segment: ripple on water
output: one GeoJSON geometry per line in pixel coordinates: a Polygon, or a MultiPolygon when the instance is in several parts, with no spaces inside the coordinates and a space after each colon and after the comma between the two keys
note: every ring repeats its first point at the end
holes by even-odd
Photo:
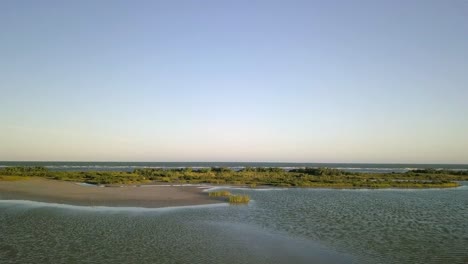
{"type": "Polygon", "coordinates": [[[77,210],[70,208],[39,206],[22,206],[0,203],[0,259],[5,263],[36,263],[40,262],[71,263],[113,263],[117,262],[160,263],[273,263],[309,262],[320,263],[316,256],[328,256],[328,260],[361,263],[464,263],[468,258],[466,247],[468,243],[468,194],[464,189],[419,191],[399,190],[375,191],[308,189],[291,189],[280,191],[233,190],[232,192],[248,193],[255,202],[245,206],[200,207],[193,210],[170,210],[165,213],[150,210],[136,211],[77,210]]]}
{"type": "Polygon", "coordinates": [[[266,207],[270,209],[262,211],[262,215],[253,219],[261,219],[267,228],[280,229],[299,236],[316,239],[338,250],[343,250],[362,257],[369,263],[375,262],[384,263],[440,263],[441,259],[453,263],[462,263],[467,256],[466,247],[468,239],[468,223],[466,219],[468,200],[468,195],[450,190],[445,190],[425,192],[401,190],[377,191],[368,191],[308,190],[301,189],[280,193],[261,199],[256,194],[252,194],[257,201],[259,207],[266,207]]]}

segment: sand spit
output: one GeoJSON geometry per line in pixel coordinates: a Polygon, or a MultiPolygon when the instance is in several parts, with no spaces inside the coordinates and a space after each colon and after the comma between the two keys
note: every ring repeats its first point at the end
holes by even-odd
{"type": "Polygon", "coordinates": [[[89,206],[132,207],[158,208],[163,207],[186,206],[221,203],[222,201],[208,197],[207,193],[203,193],[203,189],[196,186],[183,186],[147,187],[143,188],[139,186],[105,187],[88,186],[71,182],[58,181],[39,178],[33,178],[29,180],[19,181],[0,181],[0,199],[7,200],[25,200],[50,203],[89,206]]]}

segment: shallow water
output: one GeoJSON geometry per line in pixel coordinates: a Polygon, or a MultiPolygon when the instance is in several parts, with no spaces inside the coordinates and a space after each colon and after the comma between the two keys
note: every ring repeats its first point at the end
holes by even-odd
{"type": "Polygon", "coordinates": [[[249,194],[253,200],[248,206],[228,206],[224,205],[160,209],[119,208],[115,209],[103,207],[95,208],[8,201],[0,202],[0,263],[219,263],[467,263],[468,256],[468,184],[464,183],[463,187],[452,189],[422,190],[339,190],[317,189],[283,189],[269,190],[230,189],[231,192],[249,194]]]}

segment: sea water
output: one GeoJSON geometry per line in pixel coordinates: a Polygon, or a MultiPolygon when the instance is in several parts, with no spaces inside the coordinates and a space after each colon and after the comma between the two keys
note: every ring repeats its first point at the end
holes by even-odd
{"type": "Polygon", "coordinates": [[[294,163],[262,162],[29,162],[7,161],[0,161],[0,167],[15,166],[43,166],[51,170],[60,171],[132,171],[138,168],[180,168],[191,167],[196,169],[200,168],[215,167],[226,167],[235,170],[239,170],[246,167],[279,167],[287,170],[308,167],[326,167],[339,169],[354,172],[380,173],[405,172],[414,169],[422,169],[429,168],[455,170],[468,170],[468,165],[464,164],[391,164],[361,163],[294,163]]]}
{"type": "Polygon", "coordinates": [[[231,192],[251,195],[252,202],[245,206],[223,205],[157,209],[95,207],[91,208],[21,201],[0,201],[0,263],[412,263],[468,263],[468,182],[463,182],[461,187],[449,189],[387,190],[282,189],[261,190],[249,189],[230,189],[231,192]]]}

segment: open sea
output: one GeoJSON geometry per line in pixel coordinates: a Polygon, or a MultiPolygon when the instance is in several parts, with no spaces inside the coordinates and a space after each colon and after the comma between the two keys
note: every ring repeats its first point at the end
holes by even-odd
{"type": "MultiPolygon", "coordinates": [[[[462,187],[447,189],[389,189],[379,190],[291,189],[283,188],[257,189],[227,188],[234,193],[249,194],[253,201],[248,205],[235,206],[226,204],[173,208],[154,209],[131,207],[92,207],[22,201],[0,200],[0,263],[409,263],[437,263],[468,264],[468,182],[462,182],[462,187]]],[[[248,166],[274,166],[269,163],[55,163],[22,163],[0,162],[1,166],[24,165],[39,165],[58,170],[110,169],[129,170],[138,167],[202,167],[219,166],[237,168],[248,166]]],[[[430,167],[452,169],[468,169],[466,165],[431,165],[319,164],[301,164],[275,163],[275,167],[331,167],[351,170],[385,172],[430,167]]]]}
{"type": "Polygon", "coordinates": [[[107,170],[118,171],[131,171],[137,168],[179,168],[190,167],[195,168],[218,167],[225,167],[237,170],[247,167],[280,167],[288,170],[291,169],[309,167],[326,167],[355,172],[383,173],[392,172],[405,172],[409,170],[416,169],[433,168],[438,169],[461,170],[468,170],[468,164],[395,164],[359,163],[288,163],[266,162],[31,162],[9,161],[0,161],[0,167],[13,166],[44,166],[51,170],[74,171],[87,171],[92,170],[103,171],[107,170]]]}

